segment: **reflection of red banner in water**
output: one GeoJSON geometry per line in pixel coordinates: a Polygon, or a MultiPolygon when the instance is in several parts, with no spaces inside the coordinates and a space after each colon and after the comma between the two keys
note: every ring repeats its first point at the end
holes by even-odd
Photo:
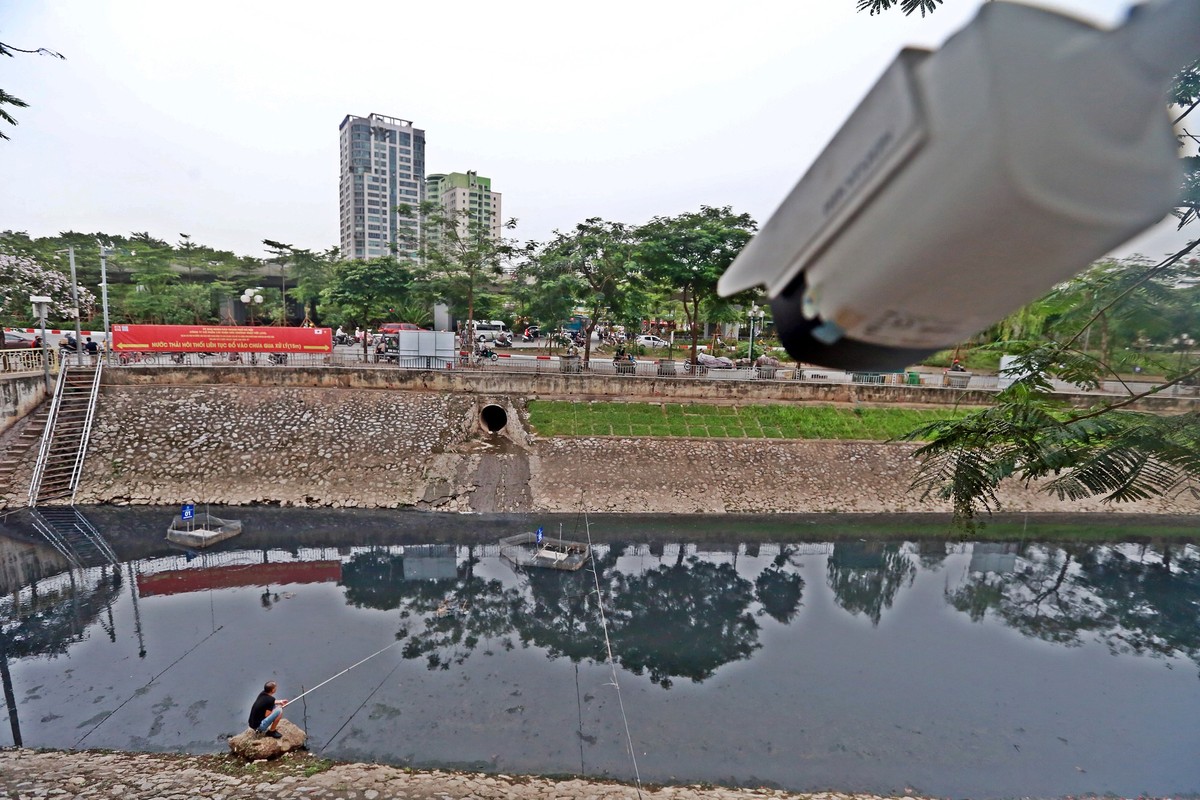
{"type": "Polygon", "coordinates": [[[341,578],[341,561],[327,561],[235,565],[167,571],[145,575],[138,575],[137,584],[139,596],[169,595],[224,588],[330,582],[338,582],[341,578]]]}
{"type": "Polygon", "coordinates": [[[118,352],[261,352],[303,353],[331,352],[332,347],[330,328],[175,325],[112,325],[112,348],[118,352]]]}

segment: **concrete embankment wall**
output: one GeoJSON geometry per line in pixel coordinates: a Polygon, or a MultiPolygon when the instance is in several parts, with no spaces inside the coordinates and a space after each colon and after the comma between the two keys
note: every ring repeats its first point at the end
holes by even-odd
{"type": "MultiPolygon", "coordinates": [[[[113,370],[104,387],[78,502],[152,505],[185,502],[347,507],[410,507],[451,511],[780,512],[946,512],[945,503],[922,501],[909,489],[915,466],[912,445],[864,442],[662,439],[607,437],[541,439],[529,433],[525,403],[528,396],[571,396],[581,376],[495,376],[469,384],[463,376],[376,370],[315,371],[308,386],[294,370],[225,370],[113,370]],[[483,411],[489,407],[506,421],[499,433],[487,432],[483,411]]],[[[1113,508],[1097,502],[1062,503],[1014,484],[1001,493],[1006,510],[1040,512],[1116,511],[1179,514],[1200,513],[1199,502],[1156,500],[1113,508]]],[[[687,402],[690,381],[650,381],[654,384],[679,384],[665,400],[687,402]]],[[[586,397],[612,390],[604,380],[587,386],[586,397]]],[[[879,388],[815,387],[835,392],[879,392],[879,388]]],[[[739,402],[739,387],[729,387],[724,402],[739,402]]],[[[623,398],[634,399],[626,380],[608,379],[624,385],[623,398]]],[[[758,396],[742,396],[740,402],[763,402],[758,396]]]]}
{"type": "Polygon", "coordinates": [[[42,373],[30,373],[28,374],[6,375],[0,382],[0,434],[18,421],[46,397],[45,379],[42,373]]]}
{"type": "MultiPolygon", "coordinates": [[[[733,403],[803,402],[935,406],[990,406],[995,396],[992,392],[925,386],[828,383],[789,381],[744,381],[678,378],[630,377],[610,375],[447,370],[427,372],[381,368],[327,367],[317,368],[157,367],[149,369],[112,369],[105,372],[105,382],[114,385],[173,385],[186,386],[223,385],[289,387],[383,389],[445,392],[470,395],[502,395],[528,398],[599,399],[677,402],[733,403]]],[[[1158,413],[1180,413],[1197,408],[1195,398],[1147,397],[1128,408],[1158,413]]],[[[1081,393],[1062,397],[1076,407],[1089,407],[1113,396],[1081,393]]]]}

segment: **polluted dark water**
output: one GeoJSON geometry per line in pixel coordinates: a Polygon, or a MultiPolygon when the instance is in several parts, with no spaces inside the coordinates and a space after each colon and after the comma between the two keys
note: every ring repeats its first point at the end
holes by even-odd
{"type": "Polygon", "coordinates": [[[120,565],[72,569],[17,515],[0,525],[0,654],[5,700],[0,746],[223,753],[265,680],[277,680],[281,697],[293,697],[337,676],[286,709],[285,716],[309,732],[309,750],[328,758],[515,773],[568,774],[642,780],[981,797],[1196,793],[1200,784],[1200,547],[1138,535],[1123,543],[1037,544],[1035,523],[1021,541],[960,543],[920,537],[921,524],[873,523],[874,537],[823,539],[816,521],[615,517],[526,518],[240,509],[221,513],[244,518],[245,533],[203,553],[179,550],[163,540],[173,509],[84,509],[115,549],[120,565]],[[542,526],[551,535],[592,540],[594,573],[516,567],[502,554],[498,539],[542,526]]]}

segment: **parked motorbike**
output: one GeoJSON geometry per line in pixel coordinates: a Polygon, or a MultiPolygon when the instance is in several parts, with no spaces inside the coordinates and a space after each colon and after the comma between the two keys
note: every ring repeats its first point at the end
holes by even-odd
{"type": "Polygon", "coordinates": [[[470,356],[464,354],[460,359],[460,365],[466,366],[472,364],[478,364],[484,361],[495,361],[499,359],[499,355],[489,348],[478,345],[470,356]]]}

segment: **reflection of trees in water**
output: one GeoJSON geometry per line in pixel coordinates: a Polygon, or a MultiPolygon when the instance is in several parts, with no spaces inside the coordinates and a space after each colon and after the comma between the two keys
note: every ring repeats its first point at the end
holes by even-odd
{"type": "MultiPolygon", "coordinates": [[[[749,657],[758,647],[758,625],[751,611],[756,599],[763,612],[784,623],[793,619],[800,606],[803,582],[790,560],[791,551],[787,548],[752,582],[739,576],[731,564],[715,564],[692,556],[643,572],[626,574],[614,568],[626,548],[617,544],[597,552],[592,563],[598,573],[614,656],[622,667],[637,674],[648,673],[652,681],[668,689],[674,678],[686,677],[698,682],[710,677],[721,665],[749,657]]],[[[404,582],[390,591],[412,631],[404,651],[406,658],[427,657],[430,669],[462,663],[483,638],[505,639],[514,632],[522,644],[544,649],[548,657],[602,663],[607,659],[595,577],[589,567],[576,573],[544,569],[521,570],[521,589],[505,588],[500,582],[473,579],[468,561],[455,581],[404,582]]],[[[375,574],[386,574],[383,567],[370,567],[375,574]]]]}
{"type": "Polygon", "coordinates": [[[827,563],[827,581],[839,606],[853,614],[862,613],[870,619],[873,625],[879,625],[883,609],[891,607],[898,592],[904,584],[911,585],[916,576],[916,567],[898,545],[879,542],[837,542],[827,563]]]}
{"type": "Polygon", "coordinates": [[[632,577],[616,572],[609,583],[611,590],[610,634],[615,655],[623,667],[637,674],[648,671],[652,681],[668,689],[672,677],[686,677],[699,682],[709,677],[723,664],[746,658],[760,646],[757,641],[758,625],[748,610],[754,598],[753,585],[739,576],[731,564],[714,564],[691,557],[682,564],[663,566],[632,577]]]}
{"type": "Polygon", "coordinates": [[[791,562],[792,549],[785,546],[772,562],[755,580],[756,597],[761,607],[760,611],[785,624],[790,623],[800,607],[804,581],[798,573],[785,569],[791,562]]]}
{"type": "Polygon", "coordinates": [[[88,627],[98,620],[111,640],[115,638],[115,629],[102,618],[105,613],[111,613],[111,604],[120,593],[123,581],[120,571],[105,567],[100,570],[100,579],[93,585],[82,585],[75,577],[86,573],[68,573],[69,583],[56,583],[54,589],[34,591],[20,604],[5,604],[0,622],[0,634],[5,638],[5,650],[9,658],[63,655],[72,644],[82,640],[88,627]]]}
{"type": "Polygon", "coordinates": [[[1082,632],[1097,630],[1104,626],[1104,609],[1095,596],[1078,585],[1073,576],[1080,568],[1079,558],[1088,560],[1090,548],[1076,545],[1065,549],[1032,546],[1025,549],[1020,569],[1003,572],[973,572],[965,584],[946,594],[954,608],[969,614],[972,621],[979,621],[991,610],[1010,626],[1029,636],[1065,645],[1079,645],[1082,632]]]}
{"type": "Polygon", "coordinates": [[[37,579],[31,583],[29,598],[22,598],[19,591],[13,595],[11,602],[0,603],[0,677],[14,745],[20,747],[22,743],[17,703],[9,667],[10,660],[38,656],[56,657],[65,654],[71,645],[84,639],[88,626],[98,620],[111,640],[115,641],[115,627],[112,616],[112,603],[120,592],[123,580],[119,570],[103,567],[96,584],[83,586],[76,580],[87,575],[84,571],[65,573],[67,584],[57,583],[48,591],[40,590],[37,579]]]}
{"type": "Polygon", "coordinates": [[[1010,573],[972,573],[962,586],[946,593],[949,603],[978,622],[990,611],[1012,627],[1031,637],[1069,645],[1080,644],[1084,633],[1093,633],[1115,653],[1129,652],[1161,656],[1187,656],[1200,664],[1200,550],[1193,546],[1142,546],[1138,558],[1131,558],[1120,548],[1075,546],[1060,548],[1029,546],[1019,567],[1010,573]]]}
{"type": "Polygon", "coordinates": [[[381,549],[356,553],[342,565],[341,583],[345,588],[345,596],[348,603],[360,608],[372,608],[384,610],[394,609],[411,589],[404,581],[403,555],[381,549]]]}
{"type": "Polygon", "coordinates": [[[397,635],[399,639],[408,636],[410,627],[415,626],[420,630],[411,636],[403,649],[403,657],[411,659],[424,657],[430,669],[448,669],[451,663],[462,663],[482,639],[503,638],[501,645],[509,650],[513,645],[506,638],[512,631],[510,616],[520,594],[514,589],[506,589],[499,580],[484,580],[474,575],[475,558],[472,552],[465,561],[456,566],[456,578],[404,580],[404,556],[380,550],[356,554],[343,565],[342,581],[346,588],[347,601],[355,605],[388,610],[399,608],[404,627],[397,635]]]}
{"type": "Polygon", "coordinates": [[[1200,548],[1167,545],[1154,552],[1162,557],[1146,561],[1144,547],[1142,560],[1135,560],[1113,548],[1106,548],[1084,568],[1080,583],[1097,594],[1115,625],[1106,640],[1113,651],[1164,656],[1185,655],[1200,664],[1200,548]]]}
{"type": "Polygon", "coordinates": [[[593,551],[593,557],[588,566],[576,573],[547,569],[531,569],[524,572],[527,582],[527,593],[514,609],[513,623],[523,645],[545,648],[549,658],[567,657],[573,662],[589,659],[598,663],[606,660],[600,611],[595,594],[596,579],[592,569],[598,572],[601,584],[605,585],[615,563],[625,553],[625,546],[617,543],[602,554],[593,551]]]}

